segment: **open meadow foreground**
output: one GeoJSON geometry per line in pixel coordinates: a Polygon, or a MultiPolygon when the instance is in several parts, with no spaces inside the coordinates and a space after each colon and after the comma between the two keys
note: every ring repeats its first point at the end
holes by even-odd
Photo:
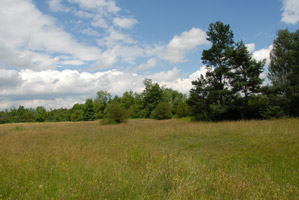
{"type": "Polygon", "coordinates": [[[129,120],[127,124],[113,125],[100,125],[99,121],[89,122],[33,123],[0,125],[0,199],[299,199],[299,119],[282,119],[267,121],[249,121],[212,123],[200,122],[195,123],[179,120],[156,121],[152,120],[129,120]]]}

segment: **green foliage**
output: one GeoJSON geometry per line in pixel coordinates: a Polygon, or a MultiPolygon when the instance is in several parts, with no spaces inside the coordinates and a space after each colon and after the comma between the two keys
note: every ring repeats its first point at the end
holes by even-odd
{"type": "Polygon", "coordinates": [[[235,94],[242,94],[245,104],[247,104],[248,98],[253,94],[260,92],[260,88],[263,80],[259,77],[263,70],[263,65],[264,67],[265,62],[258,62],[254,60],[242,40],[241,42],[237,43],[235,48],[233,52],[233,55],[231,59],[231,67],[229,76],[230,78],[230,85],[233,87],[231,91],[235,94]]]}
{"type": "MultiPolygon", "coordinates": [[[[73,121],[72,118],[72,116],[77,110],[81,112],[79,113],[82,113],[82,115],[80,115],[82,117],[78,118],[81,120],[76,120],[74,121],[79,121],[83,120],[83,116],[84,104],[80,104],[76,103],[77,104],[74,104],[72,108],[67,111],[67,117],[68,121],[73,121]]],[[[74,116],[77,116],[75,115],[79,116],[78,111],[74,116]]]]}
{"type": "Polygon", "coordinates": [[[172,118],[172,114],[171,109],[172,111],[170,104],[167,102],[160,102],[155,108],[152,112],[151,114],[151,118],[159,120],[170,119],[172,118]]]}
{"type": "Polygon", "coordinates": [[[204,50],[202,56],[203,63],[207,65],[207,71],[204,78],[203,74],[198,80],[192,82],[194,87],[190,90],[190,95],[187,102],[190,107],[191,113],[194,119],[219,121],[220,120],[234,120],[251,118],[249,110],[248,102],[252,97],[260,92],[262,81],[260,77],[265,62],[258,62],[254,60],[243,42],[234,43],[233,38],[233,33],[230,29],[230,25],[225,25],[221,22],[217,22],[210,25],[207,39],[212,42],[212,46],[209,50],[204,50]]]}
{"type": "Polygon", "coordinates": [[[104,118],[102,121],[103,124],[112,124],[125,123],[127,120],[127,115],[126,111],[122,106],[120,103],[116,102],[112,102],[107,105],[107,106],[104,113],[105,113],[104,118]]]}
{"type": "Polygon", "coordinates": [[[68,109],[64,108],[59,108],[61,109],[55,109],[51,110],[48,114],[48,120],[51,121],[58,122],[62,121],[66,121],[68,120],[67,115],[68,109]]]}
{"type": "Polygon", "coordinates": [[[151,79],[145,79],[144,82],[145,88],[143,92],[142,93],[141,107],[144,111],[144,117],[148,118],[157,105],[162,101],[163,95],[163,91],[157,83],[153,84],[151,79]]]}
{"type": "Polygon", "coordinates": [[[273,44],[273,48],[270,55],[271,61],[269,68],[269,73],[268,75],[270,80],[272,81],[273,85],[287,85],[290,83],[289,76],[291,72],[292,74],[292,66],[295,66],[299,64],[299,57],[298,59],[299,51],[299,30],[293,33],[289,32],[288,28],[283,30],[279,30],[277,34],[277,39],[273,41],[275,42],[273,44]]]}
{"type": "Polygon", "coordinates": [[[177,104],[175,113],[179,118],[186,117],[188,114],[188,106],[186,102],[180,101],[182,102],[180,102],[177,104]]]}
{"type": "Polygon", "coordinates": [[[273,87],[280,88],[280,92],[285,98],[289,100],[288,106],[286,110],[290,115],[295,116],[299,116],[299,63],[299,29],[293,33],[286,30],[281,30],[277,32],[278,37],[275,41],[274,39],[273,48],[270,55],[271,61],[269,68],[269,72],[268,76],[272,83],[273,87]]]}
{"type": "Polygon", "coordinates": [[[190,113],[196,121],[197,118],[198,120],[207,119],[207,114],[209,107],[207,99],[208,92],[207,87],[207,81],[202,74],[199,79],[192,82],[193,88],[191,88],[190,93],[190,95],[187,101],[187,105],[188,104],[190,109],[190,113]]]}
{"type": "Polygon", "coordinates": [[[81,110],[75,110],[71,115],[71,116],[70,120],[73,121],[82,121],[83,119],[83,111],[81,110]]]}
{"type": "Polygon", "coordinates": [[[4,112],[0,112],[0,124],[4,124],[5,122],[4,116],[4,112]]]}
{"type": "Polygon", "coordinates": [[[207,83],[209,87],[205,89],[209,91],[207,98],[211,101],[216,103],[219,99],[220,105],[226,105],[229,94],[230,96],[230,92],[227,88],[228,84],[228,75],[230,68],[230,60],[233,49],[233,43],[234,45],[233,37],[233,33],[231,29],[230,30],[230,25],[224,25],[222,22],[218,21],[215,23],[210,24],[209,29],[207,32],[207,40],[212,43],[212,47],[208,50],[204,50],[202,54],[202,61],[208,68],[205,79],[206,77],[207,83]]]}
{"type": "Polygon", "coordinates": [[[162,101],[165,102],[169,102],[172,107],[172,113],[177,115],[177,107],[181,102],[185,102],[186,100],[186,95],[183,94],[175,90],[168,88],[163,88],[163,94],[162,101]]]}
{"type": "Polygon", "coordinates": [[[268,106],[266,107],[264,108],[266,109],[262,109],[261,108],[260,113],[263,119],[270,119],[281,118],[285,115],[283,111],[280,107],[281,106],[268,106]]]}
{"type": "Polygon", "coordinates": [[[102,119],[104,116],[104,111],[107,105],[111,100],[111,94],[106,91],[102,91],[97,92],[97,96],[95,100],[94,99],[94,104],[95,118],[98,119],[102,119]]]}
{"type": "Polygon", "coordinates": [[[131,106],[135,104],[135,99],[134,95],[132,91],[126,91],[123,95],[121,99],[121,103],[124,107],[125,109],[129,109],[131,106]]]}
{"type": "Polygon", "coordinates": [[[83,120],[86,121],[90,121],[94,119],[94,114],[95,114],[93,106],[93,102],[92,99],[87,99],[84,105],[83,114],[83,120]]]}
{"type": "Polygon", "coordinates": [[[46,109],[44,107],[40,106],[39,105],[36,109],[35,120],[37,122],[45,122],[47,118],[47,114],[48,116],[46,109]]]}

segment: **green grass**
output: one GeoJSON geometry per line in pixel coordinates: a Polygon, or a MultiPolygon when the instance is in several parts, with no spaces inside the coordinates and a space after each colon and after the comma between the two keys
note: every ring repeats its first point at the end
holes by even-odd
{"type": "Polygon", "coordinates": [[[283,120],[206,123],[202,122],[198,123],[179,120],[156,121],[152,120],[129,120],[127,124],[101,126],[99,122],[76,122],[54,123],[10,124],[0,125],[0,199],[299,199],[299,119],[281,119],[283,120]]]}

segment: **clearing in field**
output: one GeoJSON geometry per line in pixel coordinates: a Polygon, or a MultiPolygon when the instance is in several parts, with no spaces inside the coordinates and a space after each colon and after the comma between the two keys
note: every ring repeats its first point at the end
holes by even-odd
{"type": "Polygon", "coordinates": [[[177,120],[158,121],[148,120],[130,120],[127,124],[102,126],[99,122],[10,124],[0,125],[0,199],[296,199],[299,195],[299,119],[284,119],[269,121],[251,121],[208,123],[194,123],[177,120]]]}

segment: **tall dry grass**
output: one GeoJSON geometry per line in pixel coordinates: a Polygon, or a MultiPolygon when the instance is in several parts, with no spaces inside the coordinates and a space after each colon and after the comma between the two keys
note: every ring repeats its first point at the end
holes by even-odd
{"type": "Polygon", "coordinates": [[[211,123],[194,123],[176,120],[159,121],[147,120],[130,120],[127,124],[102,126],[99,122],[82,122],[15,124],[0,125],[0,199],[297,199],[299,195],[299,119],[284,119],[283,120],[227,122],[211,123]]]}

